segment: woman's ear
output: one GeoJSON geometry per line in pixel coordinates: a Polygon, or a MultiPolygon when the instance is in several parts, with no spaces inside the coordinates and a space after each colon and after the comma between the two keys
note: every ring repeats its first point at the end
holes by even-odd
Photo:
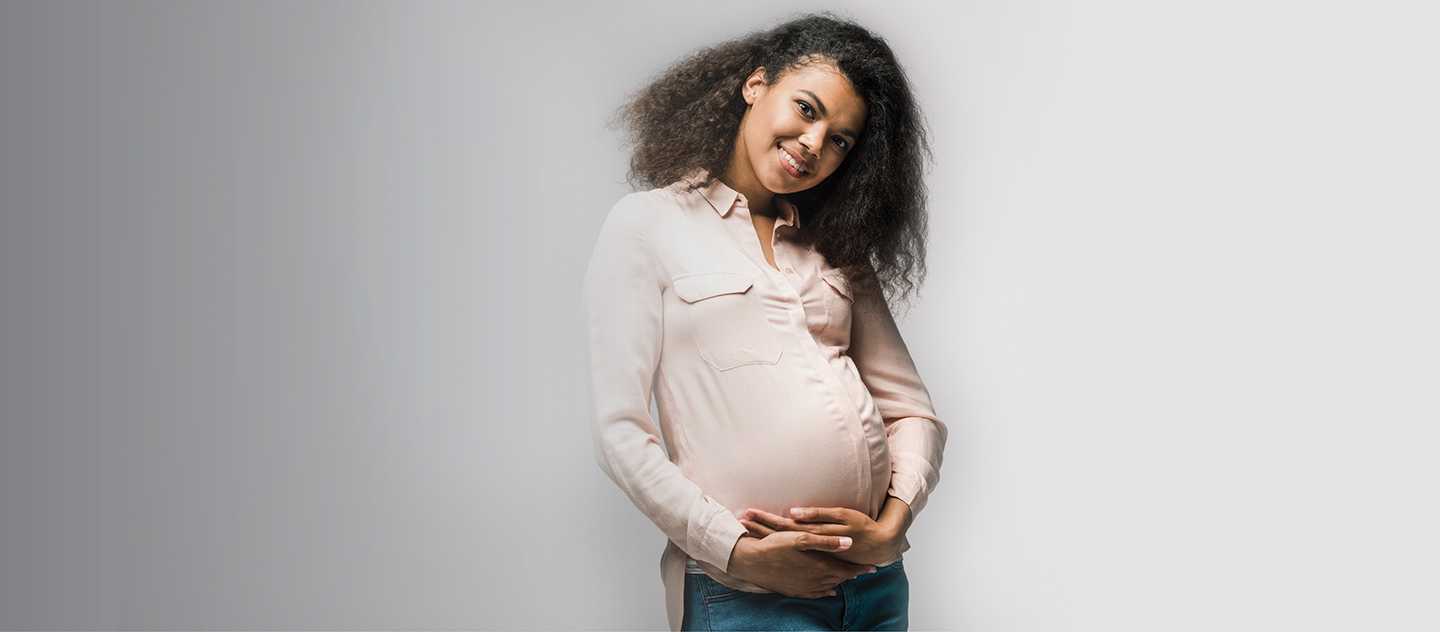
{"type": "Polygon", "coordinates": [[[759,97],[763,95],[768,87],[766,80],[765,68],[761,66],[751,73],[742,86],[742,95],[748,105],[753,105],[759,97]]]}

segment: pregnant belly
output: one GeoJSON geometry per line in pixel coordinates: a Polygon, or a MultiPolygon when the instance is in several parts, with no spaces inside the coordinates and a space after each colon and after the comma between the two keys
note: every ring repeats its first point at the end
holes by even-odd
{"type": "Polygon", "coordinates": [[[687,432],[688,448],[685,470],[707,495],[738,514],[750,507],[786,516],[792,506],[848,507],[868,514],[872,490],[888,487],[888,479],[874,480],[877,471],[889,474],[888,453],[868,454],[869,448],[854,413],[841,409],[847,402],[829,401],[812,389],[790,390],[785,397],[751,399],[736,405],[726,422],[705,424],[695,432],[687,432]],[[884,467],[871,467],[875,459],[883,459],[884,467]]]}

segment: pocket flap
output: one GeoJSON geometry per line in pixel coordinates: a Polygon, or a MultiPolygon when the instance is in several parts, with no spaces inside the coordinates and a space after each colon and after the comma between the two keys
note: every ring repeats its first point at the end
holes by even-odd
{"type": "Polygon", "coordinates": [[[708,298],[726,294],[746,292],[753,284],[752,279],[742,274],[726,272],[714,272],[712,273],[696,273],[684,275],[672,279],[672,285],[677,295],[688,304],[708,298]]]}
{"type": "Polygon", "coordinates": [[[847,299],[853,301],[853,295],[848,278],[840,270],[829,270],[822,272],[821,277],[839,293],[847,299]]]}

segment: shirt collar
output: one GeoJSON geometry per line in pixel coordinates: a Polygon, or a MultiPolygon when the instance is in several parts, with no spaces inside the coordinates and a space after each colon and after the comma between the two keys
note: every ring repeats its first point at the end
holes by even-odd
{"type": "MultiPolygon", "coordinates": [[[[700,193],[714,210],[722,217],[726,217],[734,206],[741,201],[742,194],[723,183],[719,178],[714,178],[709,184],[698,189],[700,193]]],[[[777,195],[772,198],[781,211],[781,217],[777,220],[777,224],[789,224],[798,229],[800,224],[798,209],[791,203],[777,195]]],[[[696,169],[686,178],[693,183],[703,181],[708,172],[703,169],[696,169]]]]}

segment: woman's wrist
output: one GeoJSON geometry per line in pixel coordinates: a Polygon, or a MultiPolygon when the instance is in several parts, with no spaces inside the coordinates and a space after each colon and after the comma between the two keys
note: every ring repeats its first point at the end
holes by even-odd
{"type": "Polygon", "coordinates": [[[909,505],[895,496],[887,496],[886,502],[877,521],[883,530],[885,540],[893,547],[895,555],[899,555],[905,549],[907,541],[905,536],[912,521],[909,505]]]}
{"type": "Polygon", "coordinates": [[[733,548],[725,570],[726,574],[743,579],[749,562],[754,551],[753,546],[759,540],[747,533],[738,538],[733,548]]]}

